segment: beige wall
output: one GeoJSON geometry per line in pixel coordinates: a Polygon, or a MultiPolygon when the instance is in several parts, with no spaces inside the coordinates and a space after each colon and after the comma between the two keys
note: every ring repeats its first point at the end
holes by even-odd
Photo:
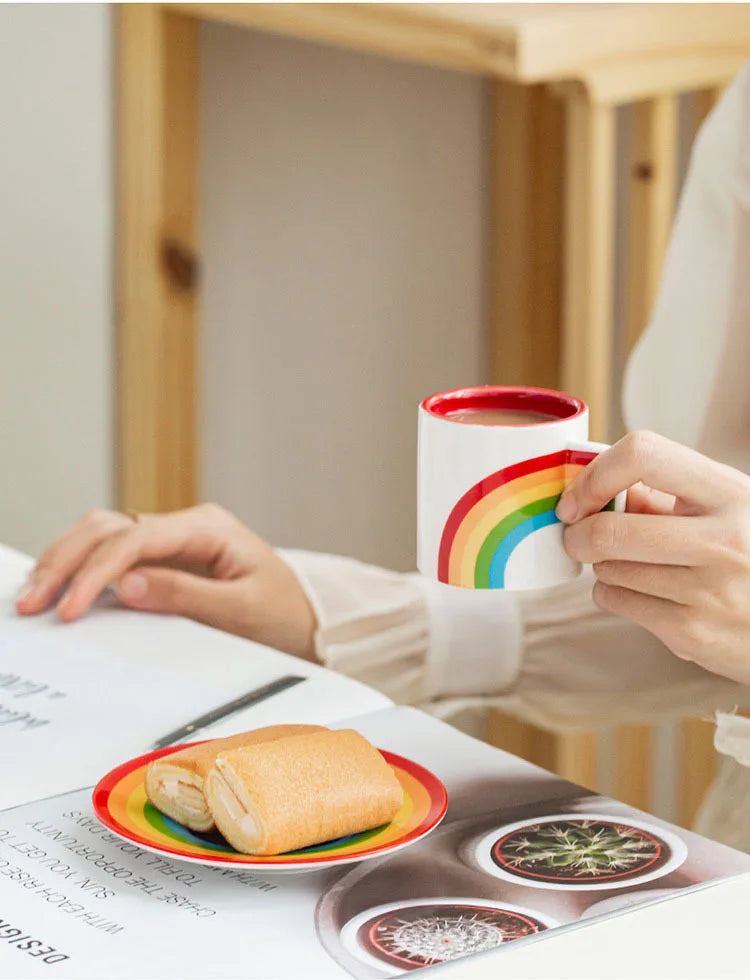
{"type": "Polygon", "coordinates": [[[436,388],[482,381],[484,262],[484,87],[474,78],[212,25],[203,29],[202,173],[204,260],[204,406],[203,494],[230,507],[275,543],[343,552],[398,568],[414,567],[416,402],[436,388]]]}
{"type": "Polygon", "coordinates": [[[0,5],[0,351],[0,541],[35,553],[86,507],[109,502],[111,494],[111,267],[112,233],[110,125],[111,119],[109,11],[99,6],[0,5]]]}

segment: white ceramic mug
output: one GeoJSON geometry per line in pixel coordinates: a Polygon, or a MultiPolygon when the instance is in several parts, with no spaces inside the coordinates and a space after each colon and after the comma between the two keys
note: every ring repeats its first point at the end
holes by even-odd
{"type": "MultiPolygon", "coordinates": [[[[418,568],[423,575],[457,587],[520,590],[549,587],[576,578],[582,567],[566,555],[563,545],[563,529],[554,512],[562,490],[586,464],[608,446],[588,441],[588,408],[580,399],[552,390],[527,387],[483,386],[439,393],[426,398],[419,407],[418,528],[418,568]],[[544,421],[507,425],[455,419],[455,414],[499,410],[548,416],[544,421]]],[[[624,510],[624,494],[608,507],[624,510]]]]}

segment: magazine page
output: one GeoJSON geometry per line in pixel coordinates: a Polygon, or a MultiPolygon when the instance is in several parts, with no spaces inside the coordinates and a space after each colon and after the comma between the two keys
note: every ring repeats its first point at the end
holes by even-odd
{"type": "Polygon", "coordinates": [[[377,856],[347,864],[335,864],[335,852],[349,842],[334,842],[332,864],[304,873],[244,871],[240,865],[214,867],[174,859],[169,853],[192,853],[200,838],[151,811],[130,775],[119,778],[123,821],[131,820],[148,846],[134,844],[126,822],[117,835],[98,822],[88,789],[0,812],[0,972],[15,976],[192,978],[197,977],[389,977],[494,948],[517,939],[536,941],[555,928],[617,913],[624,905],[666,898],[705,882],[750,870],[750,858],[608,799],[601,798],[459,732],[412,708],[391,708],[336,725],[354,727],[411,773],[410,820],[428,812],[438,778],[448,791],[449,805],[445,819],[419,840],[393,843],[377,856]]]}
{"type": "Polygon", "coordinates": [[[312,664],[182,618],[153,615],[122,609],[112,596],[104,597],[89,614],[76,623],[62,624],[53,612],[30,618],[17,616],[13,600],[27,564],[2,548],[0,565],[0,755],[5,761],[0,789],[0,807],[12,806],[91,784],[105,771],[127,757],[146,751],[155,741],[197,717],[285,674],[306,677],[302,682],[255,705],[231,715],[198,733],[198,737],[213,737],[286,721],[323,724],[390,705],[389,698],[355,681],[312,664]]]}

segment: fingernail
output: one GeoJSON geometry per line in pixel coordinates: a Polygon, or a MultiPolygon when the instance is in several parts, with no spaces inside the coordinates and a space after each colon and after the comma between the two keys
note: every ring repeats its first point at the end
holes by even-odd
{"type": "Polygon", "coordinates": [[[33,567],[27,574],[25,579],[19,590],[17,597],[17,601],[24,601],[38,586],[36,567],[33,567]]]}
{"type": "Polygon", "coordinates": [[[142,574],[136,573],[129,573],[122,578],[116,585],[116,593],[118,597],[127,602],[135,602],[141,600],[145,597],[148,590],[148,584],[146,578],[142,574]]]}
{"type": "Polygon", "coordinates": [[[35,583],[30,580],[25,583],[20,589],[17,595],[17,602],[24,602],[35,591],[36,587],[35,583]]]}
{"type": "Polygon", "coordinates": [[[570,523],[575,520],[577,512],[577,507],[576,502],[570,494],[563,493],[556,507],[556,515],[561,522],[566,523],[570,523]]]}
{"type": "Polygon", "coordinates": [[[57,603],[57,610],[63,610],[69,604],[72,598],[72,592],[68,589],[61,597],[57,603]]]}

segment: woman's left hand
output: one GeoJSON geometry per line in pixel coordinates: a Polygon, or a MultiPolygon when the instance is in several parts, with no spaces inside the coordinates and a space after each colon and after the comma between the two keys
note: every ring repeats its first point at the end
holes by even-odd
{"type": "Polygon", "coordinates": [[[592,564],[597,578],[592,597],[599,607],[635,621],[658,637],[674,654],[741,683],[750,683],[750,477],[652,432],[632,432],[591,462],[563,493],[556,512],[565,524],[565,547],[571,558],[592,564]],[[628,491],[627,513],[600,512],[607,502],[624,490],[628,491]]]}

